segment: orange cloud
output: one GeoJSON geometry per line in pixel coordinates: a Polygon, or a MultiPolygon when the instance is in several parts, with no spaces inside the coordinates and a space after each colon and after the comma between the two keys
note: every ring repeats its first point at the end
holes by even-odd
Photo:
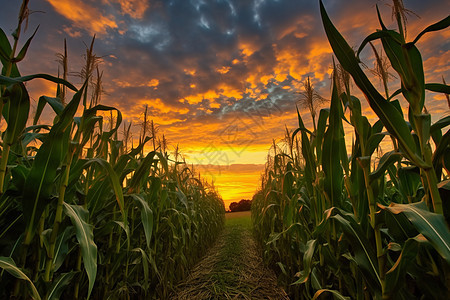
{"type": "Polygon", "coordinates": [[[183,108],[179,108],[172,106],[169,105],[164,102],[159,98],[155,98],[157,99],[146,99],[140,100],[141,106],[146,105],[156,111],[160,113],[166,114],[169,113],[174,113],[185,114],[189,112],[189,109],[184,107],[183,108]]]}
{"type": "MultiPolygon", "coordinates": [[[[242,98],[242,91],[238,89],[225,84],[220,84],[219,86],[213,89],[208,90],[204,92],[189,95],[178,101],[182,102],[186,102],[190,104],[196,104],[200,103],[204,100],[209,100],[210,106],[212,108],[219,108],[221,104],[214,100],[223,96],[225,97],[238,99],[238,100],[242,98]]],[[[195,88],[195,84],[191,84],[190,87],[195,88]]]]}
{"type": "Polygon", "coordinates": [[[118,86],[123,88],[130,87],[152,87],[156,89],[157,88],[159,84],[159,80],[157,79],[151,79],[150,81],[138,83],[135,82],[131,83],[131,82],[118,79],[113,79],[113,82],[118,86]]]}
{"type": "Polygon", "coordinates": [[[245,57],[247,57],[251,56],[254,52],[258,50],[257,47],[256,47],[250,43],[243,41],[239,43],[239,49],[245,57]]]}
{"type": "Polygon", "coordinates": [[[74,38],[80,38],[82,35],[83,34],[79,31],[75,29],[64,25],[63,27],[63,31],[71,37],[74,38]]]}
{"type": "Polygon", "coordinates": [[[157,87],[159,84],[159,80],[157,79],[153,79],[149,81],[146,85],[149,87],[157,87]]]}
{"type": "Polygon", "coordinates": [[[104,14],[95,7],[90,5],[83,1],[79,0],[67,0],[63,1],[57,0],[46,0],[51,4],[55,10],[57,12],[69,20],[73,22],[76,27],[84,29],[90,32],[90,34],[106,34],[107,30],[111,28],[117,28],[118,26],[113,16],[104,16],[104,14]]]}
{"type": "Polygon", "coordinates": [[[229,72],[230,68],[229,66],[227,67],[223,66],[223,67],[217,69],[217,72],[221,74],[225,74],[229,72]]]}
{"type": "Polygon", "coordinates": [[[275,78],[279,81],[285,80],[288,74],[297,80],[301,80],[304,75],[309,73],[313,73],[315,78],[322,80],[324,80],[331,71],[328,66],[332,53],[331,47],[329,45],[328,41],[321,40],[317,39],[318,40],[311,40],[309,47],[300,51],[293,49],[288,46],[275,48],[277,61],[278,63],[275,67],[275,78]]]}
{"type": "Polygon", "coordinates": [[[141,19],[143,18],[146,11],[149,7],[149,1],[135,0],[114,0],[114,2],[118,2],[120,4],[122,11],[123,14],[127,14],[131,16],[132,18],[137,19],[141,19]]]}

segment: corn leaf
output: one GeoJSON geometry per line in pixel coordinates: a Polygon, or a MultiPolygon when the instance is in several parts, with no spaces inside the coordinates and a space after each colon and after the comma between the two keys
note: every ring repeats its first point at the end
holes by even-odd
{"type": "Polygon", "coordinates": [[[337,93],[337,88],[334,84],[333,89],[331,103],[328,128],[324,135],[322,154],[322,165],[325,175],[324,188],[331,202],[330,206],[339,206],[342,198],[342,184],[343,172],[340,159],[341,158],[342,144],[345,143],[342,126],[342,115],[343,115],[341,102],[337,93]]]}
{"type": "Polygon", "coordinates": [[[10,257],[0,257],[0,268],[2,268],[8,272],[8,273],[17,278],[23,280],[27,281],[29,287],[31,291],[31,295],[33,299],[38,300],[42,299],[41,298],[36,288],[33,283],[29,278],[21,269],[17,267],[14,260],[10,257]]]}
{"type": "Polygon", "coordinates": [[[4,114],[6,111],[5,119],[8,124],[3,141],[10,145],[14,144],[25,129],[28,118],[29,111],[30,107],[30,99],[27,91],[23,83],[19,83],[21,84],[16,84],[9,88],[5,94],[9,97],[9,101],[7,103],[4,108],[4,114]]]}
{"type": "Polygon", "coordinates": [[[425,84],[425,89],[426,89],[433,92],[443,93],[446,94],[450,94],[450,85],[443,84],[437,83],[427,83],[429,84],[425,84]]]}
{"type": "Polygon", "coordinates": [[[0,84],[9,86],[14,84],[23,83],[31,80],[40,78],[41,79],[45,79],[52,82],[65,85],[66,86],[70,89],[76,92],[78,91],[78,89],[66,80],[46,74],[32,74],[34,75],[30,75],[19,77],[13,77],[15,78],[4,76],[5,75],[0,75],[0,84]]]}
{"type": "Polygon", "coordinates": [[[317,226],[313,234],[315,236],[319,236],[329,229],[330,223],[329,221],[331,218],[335,220],[340,224],[344,234],[344,238],[346,238],[351,246],[354,254],[354,259],[366,280],[368,285],[374,294],[380,293],[381,289],[381,280],[378,271],[378,264],[374,248],[368,240],[361,226],[355,220],[353,214],[347,213],[338,208],[334,207],[324,211],[325,216],[324,220],[317,226]]]}
{"type": "Polygon", "coordinates": [[[34,230],[45,207],[49,203],[54,181],[65,153],[62,152],[65,144],[69,142],[67,139],[69,136],[65,132],[70,129],[73,121],[73,117],[76,112],[85,84],[82,89],[77,92],[61,114],[59,121],[53,126],[46,139],[39,149],[37,153],[29,174],[26,181],[25,188],[23,191],[22,203],[24,216],[27,226],[26,232],[27,234],[26,244],[30,243],[34,234],[34,230]]]}
{"type": "Polygon", "coordinates": [[[424,162],[415,154],[416,147],[409,129],[399,111],[379,93],[369,80],[360,67],[353,50],[334,26],[327,14],[323,5],[322,1],[320,1],[320,7],[323,23],[328,39],[333,50],[340,63],[346,71],[351,74],[356,84],[364,94],[370,106],[381,120],[387,129],[393,136],[397,138],[402,149],[410,160],[421,166],[426,166],[424,162]]]}
{"type": "Polygon", "coordinates": [[[303,258],[304,268],[300,273],[300,278],[292,284],[302,284],[306,282],[311,272],[311,268],[313,264],[313,256],[315,252],[317,241],[316,239],[311,239],[313,240],[309,240],[306,244],[306,250],[303,258]]]}
{"type": "Polygon", "coordinates": [[[388,207],[380,206],[382,209],[386,209],[394,214],[404,214],[414,226],[430,243],[443,258],[450,264],[450,232],[445,221],[443,215],[430,212],[426,204],[423,201],[415,203],[409,204],[401,204],[391,203],[388,207]]]}
{"type": "Polygon", "coordinates": [[[12,50],[11,47],[11,46],[7,37],[3,30],[0,27],[0,62],[1,60],[3,66],[5,67],[9,62],[10,58],[10,54],[12,50]]]}
{"type": "Polygon", "coordinates": [[[39,24],[31,36],[25,43],[22,48],[19,52],[17,56],[13,59],[13,62],[16,63],[22,61],[24,58],[31,43],[31,42],[39,28],[39,24]]]}
{"type": "Polygon", "coordinates": [[[411,238],[406,241],[403,247],[400,255],[395,263],[392,267],[386,274],[385,286],[384,293],[391,298],[395,297],[401,289],[406,283],[405,276],[409,268],[414,262],[418,253],[419,248],[420,238],[411,238]]]}
{"type": "Polygon", "coordinates": [[[313,297],[312,300],[319,299],[320,296],[326,293],[330,293],[333,297],[334,299],[341,300],[349,300],[352,298],[344,296],[339,292],[335,290],[323,289],[321,289],[316,292],[313,297]]]}
{"type": "Polygon", "coordinates": [[[446,28],[450,26],[450,16],[447,16],[447,17],[429,26],[419,33],[412,43],[413,44],[417,43],[417,42],[424,34],[429,32],[441,30],[446,28]]]}
{"type": "Polygon", "coordinates": [[[377,179],[381,176],[385,176],[384,175],[388,167],[402,158],[402,157],[401,153],[400,153],[392,151],[385,153],[381,158],[376,170],[370,174],[369,178],[370,182],[372,182],[377,179]]]}
{"type": "Polygon", "coordinates": [[[317,129],[316,136],[314,140],[315,145],[316,149],[317,161],[318,164],[321,164],[322,160],[323,137],[326,130],[326,126],[330,111],[329,109],[321,109],[319,115],[317,129]]]}
{"type": "Polygon", "coordinates": [[[135,194],[128,195],[133,198],[140,207],[141,209],[141,216],[142,226],[143,226],[146,239],[147,247],[150,247],[151,237],[152,239],[153,225],[153,212],[152,210],[146,201],[139,195],[135,194]]]}
{"type": "Polygon", "coordinates": [[[89,283],[88,292],[87,298],[89,299],[91,293],[93,288],[96,277],[97,271],[97,247],[94,241],[93,226],[87,222],[89,222],[89,212],[81,206],[67,204],[63,202],[65,214],[69,216],[75,228],[76,236],[81,249],[81,253],[83,258],[83,263],[87,274],[89,279],[89,283]]]}
{"type": "Polygon", "coordinates": [[[125,224],[127,224],[127,218],[123,194],[122,187],[119,181],[119,179],[116,173],[112,167],[110,163],[103,159],[99,158],[91,158],[84,163],[83,168],[84,169],[88,167],[93,164],[100,166],[104,171],[114,192],[115,196],[124,220],[125,224]]]}
{"type": "Polygon", "coordinates": [[[156,153],[155,151],[150,151],[147,155],[142,161],[136,169],[132,178],[128,186],[129,193],[138,192],[144,180],[146,180],[150,171],[151,166],[156,159],[154,158],[156,153]]]}
{"type": "Polygon", "coordinates": [[[63,273],[56,279],[53,282],[48,295],[47,300],[59,300],[61,297],[61,295],[66,287],[69,285],[74,276],[77,272],[70,272],[68,273],[63,273]]]}
{"type": "Polygon", "coordinates": [[[44,108],[47,103],[51,106],[54,112],[59,116],[62,112],[64,110],[64,106],[60,98],[54,98],[45,96],[41,96],[39,99],[34,118],[33,123],[35,125],[36,125],[41,115],[44,108]]]}

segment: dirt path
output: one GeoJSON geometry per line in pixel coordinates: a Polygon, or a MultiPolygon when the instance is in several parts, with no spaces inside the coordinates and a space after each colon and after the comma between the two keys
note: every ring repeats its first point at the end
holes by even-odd
{"type": "Polygon", "coordinates": [[[205,257],[194,267],[190,275],[187,279],[179,284],[176,289],[177,293],[171,299],[187,300],[196,299],[272,299],[276,300],[289,299],[284,291],[277,286],[275,274],[271,270],[264,266],[263,262],[259,254],[257,246],[251,234],[250,212],[246,213],[239,213],[227,214],[227,218],[225,228],[213,247],[209,250],[205,257]]]}

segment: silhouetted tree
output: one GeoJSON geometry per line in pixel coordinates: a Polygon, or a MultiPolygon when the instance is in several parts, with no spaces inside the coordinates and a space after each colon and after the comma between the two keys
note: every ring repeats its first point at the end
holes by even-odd
{"type": "Polygon", "coordinates": [[[250,200],[243,199],[238,202],[232,202],[229,207],[229,208],[231,212],[244,211],[248,211],[251,209],[251,205],[252,201],[250,200]]]}

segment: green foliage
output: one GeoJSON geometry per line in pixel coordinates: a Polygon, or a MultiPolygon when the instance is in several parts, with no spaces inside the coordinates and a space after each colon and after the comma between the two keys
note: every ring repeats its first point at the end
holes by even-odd
{"type": "MultiPolygon", "coordinates": [[[[397,31],[386,29],[378,12],[381,29],[366,38],[356,54],[332,23],[321,1],[320,10],[326,34],[339,64],[334,66],[332,95],[330,108],[321,110],[313,131],[305,128],[302,117],[298,112],[299,127],[286,135],[285,144],[279,147],[275,144],[267,162],[261,189],[252,200],[252,217],[255,234],[263,248],[264,260],[277,271],[279,278],[293,299],[319,299],[323,298],[346,299],[408,299],[415,298],[446,299],[450,297],[449,280],[450,276],[449,245],[448,201],[439,195],[445,195],[449,176],[445,158],[450,155],[448,139],[449,133],[443,130],[450,124],[447,116],[431,125],[431,116],[425,111],[426,99],[425,90],[448,93],[449,85],[425,82],[422,61],[419,51],[414,45],[423,34],[448,28],[449,17],[428,27],[411,44],[405,41],[403,25],[397,31]],[[389,96],[387,77],[383,77],[386,96],[379,93],[361,67],[358,55],[367,43],[380,40],[383,50],[400,80],[401,88],[389,96]],[[360,100],[350,94],[350,77],[354,81],[379,119],[373,124],[363,115],[360,100]],[[344,121],[352,126],[354,131],[351,152],[347,154],[347,147],[342,128],[344,121]],[[380,145],[385,136],[392,139],[392,151],[377,156],[380,145]],[[393,99],[398,96],[403,97],[409,106],[407,120],[403,116],[399,101],[393,99]]],[[[404,24],[401,14],[395,14],[398,24],[404,24]]]]}
{"type": "MultiPolygon", "coordinates": [[[[128,147],[128,135],[119,140],[118,128],[122,123],[122,114],[115,108],[99,104],[93,72],[86,74],[85,83],[79,90],[65,80],[44,74],[21,76],[16,65],[25,56],[34,34],[28,40],[16,56],[12,49],[16,49],[23,18],[19,18],[19,24],[12,47],[4,32],[0,29],[0,54],[2,73],[0,77],[2,122],[7,123],[2,133],[0,171],[0,298],[31,299],[109,299],[165,299],[171,292],[174,284],[187,275],[188,270],[212,243],[224,224],[224,203],[213,187],[198,177],[178,156],[171,158],[162,142],[158,142],[158,137],[144,130],[137,146],[128,147]],[[35,115],[29,115],[30,100],[24,82],[40,78],[59,85],[56,97],[44,96],[39,98],[35,115]],[[53,123],[39,125],[42,111],[48,103],[55,114],[53,123]],[[152,140],[155,148],[144,155],[145,143],[152,140]],[[64,98],[71,93],[60,93],[65,89],[74,91],[69,102],[64,98]]],[[[91,69],[95,56],[92,43],[87,52],[87,70],[91,69]]],[[[28,1],[24,1],[21,11],[23,16],[28,1]]]]}

